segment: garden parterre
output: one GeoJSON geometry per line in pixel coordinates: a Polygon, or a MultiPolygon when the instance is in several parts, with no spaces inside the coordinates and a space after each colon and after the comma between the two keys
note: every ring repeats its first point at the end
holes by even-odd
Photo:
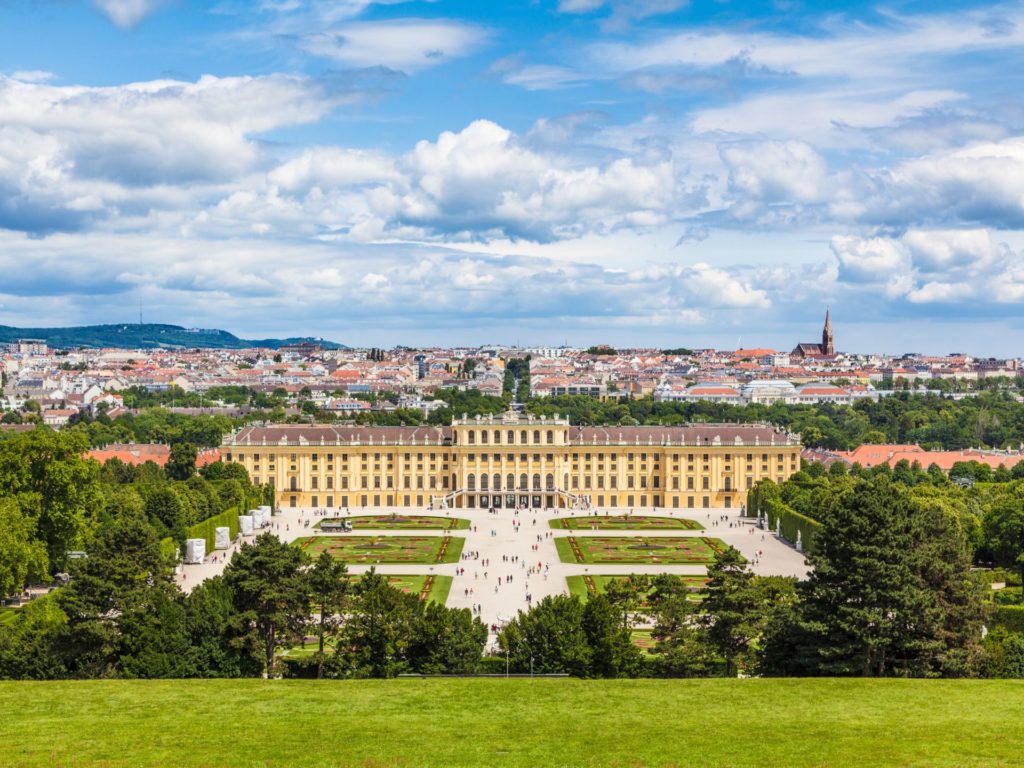
{"type": "Polygon", "coordinates": [[[314,537],[302,537],[294,542],[313,558],[324,551],[349,564],[401,564],[405,563],[434,564],[454,563],[458,561],[464,544],[464,538],[449,536],[333,536],[322,535],[314,537]]]}

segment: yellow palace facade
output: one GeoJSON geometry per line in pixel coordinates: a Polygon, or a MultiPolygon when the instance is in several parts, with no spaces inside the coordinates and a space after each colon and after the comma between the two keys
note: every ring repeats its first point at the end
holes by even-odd
{"type": "Polygon", "coordinates": [[[783,482],[799,469],[799,439],[773,426],[758,424],[695,424],[682,426],[578,427],[559,417],[543,418],[511,412],[500,415],[455,419],[450,427],[378,427],[319,425],[248,426],[227,438],[222,445],[222,459],[243,464],[253,481],[274,486],[278,505],[347,508],[529,508],[739,507],[749,488],[762,477],[783,482]]]}

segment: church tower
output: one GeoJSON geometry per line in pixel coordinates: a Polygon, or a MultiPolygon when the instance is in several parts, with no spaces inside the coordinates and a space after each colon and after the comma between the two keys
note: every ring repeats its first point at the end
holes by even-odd
{"type": "Polygon", "coordinates": [[[834,343],[832,325],[831,327],[829,310],[827,307],[826,312],[825,322],[822,334],[822,338],[821,351],[823,355],[830,356],[834,356],[834,343]]]}

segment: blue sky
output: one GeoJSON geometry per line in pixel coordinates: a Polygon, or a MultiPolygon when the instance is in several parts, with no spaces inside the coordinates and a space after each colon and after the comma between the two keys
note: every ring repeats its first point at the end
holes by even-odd
{"type": "Polygon", "coordinates": [[[835,3],[620,0],[373,2],[366,0],[10,0],[0,3],[0,323],[26,326],[131,321],[142,302],[147,320],[230,329],[244,335],[322,335],[352,344],[589,343],[787,347],[816,337],[825,305],[831,305],[840,348],[862,351],[962,351],[1003,355],[1024,354],[1024,4],[835,3]]]}

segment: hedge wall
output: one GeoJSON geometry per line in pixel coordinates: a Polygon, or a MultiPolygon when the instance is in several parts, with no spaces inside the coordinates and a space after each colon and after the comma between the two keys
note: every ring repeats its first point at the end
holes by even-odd
{"type": "Polygon", "coordinates": [[[775,530],[777,520],[782,537],[789,542],[795,544],[799,533],[804,552],[812,553],[815,551],[817,533],[822,527],[820,523],[794,510],[778,500],[768,500],[762,503],[762,511],[766,514],[768,528],[775,530]]]}
{"type": "Polygon", "coordinates": [[[227,526],[230,531],[230,537],[232,541],[238,536],[238,522],[239,512],[237,508],[231,508],[220,514],[187,528],[187,538],[202,538],[206,540],[206,553],[213,552],[215,543],[215,528],[227,526]]]}
{"type": "Polygon", "coordinates": [[[994,622],[995,626],[1000,626],[1011,632],[1024,632],[1024,606],[1020,605],[1002,605],[997,608],[994,622]]]}
{"type": "Polygon", "coordinates": [[[775,531],[777,521],[782,538],[795,545],[799,533],[804,552],[812,553],[815,551],[817,535],[822,526],[819,522],[792,509],[778,498],[778,488],[771,480],[759,482],[748,494],[746,517],[757,517],[759,511],[766,516],[768,529],[775,531]]]}

